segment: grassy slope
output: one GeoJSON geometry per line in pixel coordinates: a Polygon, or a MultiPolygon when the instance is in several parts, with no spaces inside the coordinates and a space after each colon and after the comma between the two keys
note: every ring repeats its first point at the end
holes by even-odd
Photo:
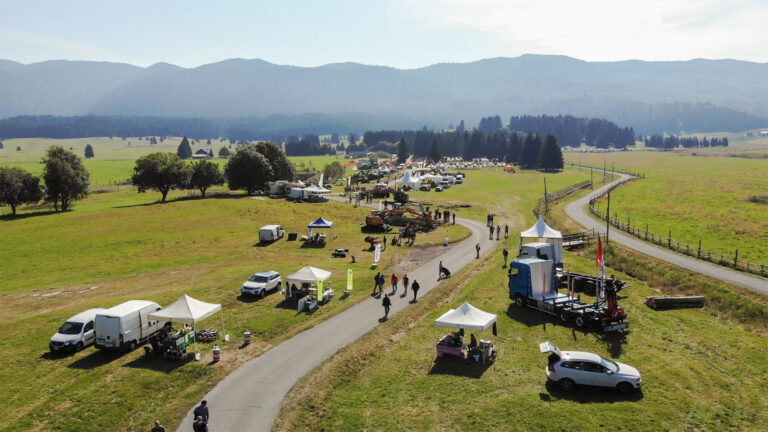
{"type": "MultiPolygon", "coordinates": [[[[627,310],[633,327],[625,339],[582,332],[531,311],[510,310],[505,277],[498,254],[478,268],[456,276],[454,287],[446,284],[423,299],[419,307],[397,315],[385,326],[379,327],[353,346],[345,349],[302,382],[289,397],[274,429],[282,430],[574,430],[759,430],[768,419],[764,409],[768,399],[762,391],[768,371],[764,340],[768,326],[766,298],[742,296],[715,282],[658,262],[651,262],[625,250],[608,248],[608,261],[643,280],[616,271],[617,276],[632,283],[621,303],[627,310]],[[608,390],[588,389],[567,396],[545,383],[546,356],[539,353],[537,343],[548,339],[563,348],[593,351],[640,368],[646,384],[642,393],[626,398],[608,390]],[[490,336],[502,352],[494,366],[484,371],[461,362],[434,363],[434,338],[441,333],[431,325],[435,317],[465,301],[499,315],[499,337],[490,336]],[[709,300],[706,309],[655,312],[642,305],[645,296],[661,293],[704,293],[709,300]]],[[[568,253],[565,260],[574,271],[593,272],[594,248],[577,255],[568,253]]],[[[549,218],[572,230],[573,224],[563,215],[561,202],[549,218]]]]}
{"type": "MultiPolygon", "coordinates": [[[[234,367],[273,344],[324,319],[365,298],[366,289],[358,289],[345,299],[336,299],[310,316],[279,307],[279,294],[254,302],[238,300],[240,283],[255,270],[274,269],[286,274],[304,265],[313,265],[332,270],[336,286],[343,284],[348,260],[330,260],[330,251],[336,247],[349,247],[361,263],[353,266],[359,286],[365,287],[373,272],[368,267],[373,255],[364,251],[359,226],[367,210],[333,202],[322,204],[292,204],[282,200],[255,200],[245,196],[183,200],[156,205],[157,193],[124,192],[96,194],[77,204],[74,211],[61,214],[46,214],[1,221],[4,242],[0,247],[0,313],[6,318],[0,322],[0,350],[10,358],[0,374],[0,391],[8,397],[0,412],[5,421],[5,430],[134,430],[157,417],[172,425],[192,403],[234,367]],[[150,299],[166,306],[184,293],[223,305],[227,331],[234,335],[234,341],[223,346],[225,361],[213,366],[203,363],[143,362],[139,351],[119,357],[90,349],[71,357],[51,357],[46,354],[48,338],[66,318],[89,307],[111,306],[132,298],[150,299]],[[267,247],[255,247],[258,226],[279,221],[290,231],[305,232],[306,224],[320,214],[336,223],[325,249],[302,249],[299,242],[280,241],[267,247]],[[255,342],[246,348],[239,348],[239,336],[246,328],[254,332],[255,342]]],[[[465,237],[469,231],[457,225],[417,239],[417,244],[439,244],[446,235],[454,241],[465,237]]],[[[383,269],[401,259],[407,250],[389,247],[383,254],[383,269]]],[[[213,318],[203,326],[218,328],[221,324],[213,318]]],[[[210,346],[202,345],[206,361],[210,358],[210,346]]],[[[184,193],[176,193],[170,198],[183,197],[184,193]]]]}
{"type": "MultiPolygon", "coordinates": [[[[754,195],[764,195],[768,189],[768,160],[727,157],[705,157],[656,152],[629,152],[613,154],[568,154],[567,161],[574,162],[580,161],[585,164],[602,165],[605,160],[609,168],[613,163],[617,167],[645,172],[646,178],[623,186],[611,195],[611,213],[617,212],[622,221],[626,222],[629,215],[633,225],[644,227],[647,223],[649,231],[666,237],[670,230],[674,239],[696,246],[702,239],[702,249],[731,255],[738,247],[740,259],[768,264],[768,232],[766,228],[768,209],[765,205],[748,202],[747,197],[754,195]]],[[[604,212],[606,204],[603,200],[599,206],[604,212]]]]}

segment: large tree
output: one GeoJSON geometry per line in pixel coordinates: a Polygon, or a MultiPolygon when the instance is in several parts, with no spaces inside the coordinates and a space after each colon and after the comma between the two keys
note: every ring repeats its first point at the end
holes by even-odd
{"type": "Polygon", "coordinates": [[[80,157],[60,146],[52,146],[47,149],[42,161],[44,165],[43,176],[46,188],[45,200],[52,203],[56,211],[64,211],[68,210],[72,202],[88,196],[89,180],[89,173],[85,168],[80,157]]]}
{"type": "Polygon", "coordinates": [[[255,145],[256,150],[266,158],[272,170],[272,175],[269,180],[285,180],[292,181],[295,173],[294,166],[287,158],[286,154],[275,144],[271,142],[261,142],[255,145]]]}
{"type": "Polygon", "coordinates": [[[523,143],[520,157],[522,166],[527,169],[533,169],[537,168],[540,154],[541,152],[541,141],[538,135],[535,135],[529,131],[523,143]]]}
{"type": "Polygon", "coordinates": [[[401,138],[397,146],[397,163],[400,164],[405,163],[409,156],[409,150],[404,138],[401,138]]]}
{"type": "Polygon", "coordinates": [[[24,204],[31,204],[36,203],[42,199],[43,193],[40,183],[40,179],[32,175],[23,169],[16,167],[4,167],[0,166],[0,205],[6,205],[11,207],[12,214],[16,215],[17,207],[24,204]]]}
{"type": "Polygon", "coordinates": [[[327,181],[331,182],[344,176],[345,170],[337,160],[332,163],[325,165],[323,172],[324,172],[324,176],[327,181]]]}
{"type": "Polygon", "coordinates": [[[187,137],[183,137],[183,138],[177,149],[177,154],[179,158],[184,159],[190,159],[192,156],[192,150],[189,142],[187,137]]]}
{"type": "Polygon", "coordinates": [[[84,150],[84,154],[85,158],[92,158],[95,156],[93,148],[91,144],[87,144],[84,150]]]}
{"type": "Polygon", "coordinates": [[[185,189],[189,184],[191,175],[191,171],[188,165],[177,155],[164,152],[157,152],[143,156],[137,160],[134,168],[134,172],[131,178],[133,185],[137,186],[139,193],[145,192],[148,190],[156,190],[162,194],[162,202],[165,202],[168,192],[173,189],[185,189]]]}
{"type": "Polygon", "coordinates": [[[209,187],[216,185],[220,185],[224,184],[224,178],[217,164],[207,160],[201,160],[193,163],[191,169],[191,175],[189,187],[197,189],[201,192],[202,198],[205,198],[206,192],[209,187]]]}
{"type": "Polygon", "coordinates": [[[546,136],[546,137],[540,153],[540,168],[546,170],[554,170],[563,169],[564,164],[563,161],[563,157],[560,146],[558,145],[556,137],[550,134],[546,136]]]}
{"type": "Polygon", "coordinates": [[[224,173],[227,180],[229,189],[234,190],[245,189],[249,195],[260,189],[263,189],[273,176],[272,168],[269,162],[265,156],[257,150],[256,145],[250,144],[239,148],[230,158],[225,168],[224,173]]]}
{"type": "Polygon", "coordinates": [[[433,141],[429,151],[428,158],[430,161],[434,162],[438,162],[441,160],[442,156],[436,139],[433,139],[433,141]]]}
{"type": "Polygon", "coordinates": [[[520,140],[517,132],[512,131],[508,145],[506,154],[505,158],[507,163],[520,163],[521,145],[520,140]]]}

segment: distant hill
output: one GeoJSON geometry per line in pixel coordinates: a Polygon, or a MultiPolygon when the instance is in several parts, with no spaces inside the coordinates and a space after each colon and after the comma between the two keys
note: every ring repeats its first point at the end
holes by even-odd
{"type": "Polygon", "coordinates": [[[768,126],[768,64],[729,60],[696,60],[673,62],[622,61],[618,62],[588,62],[562,56],[526,55],[514,58],[496,58],[467,63],[446,63],[408,70],[351,63],[340,63],[308,68],[273,64],[262,60],[233,59],[188,69],[161,62],[146,68],[125,64],[73,61],[50,61],[26,65],[0,59],[0,117],[47,114],[68,116],[93,114],[98,115],[222,118],[266,117],[272,115],[293,116],[316,112],[335,118],[385,116],[389,119],[444,127],[461,119],[472,125],[486,115],[561,114],[605,118],[622,125],[633,126],[638,133],[736,131],[768,126]]]}

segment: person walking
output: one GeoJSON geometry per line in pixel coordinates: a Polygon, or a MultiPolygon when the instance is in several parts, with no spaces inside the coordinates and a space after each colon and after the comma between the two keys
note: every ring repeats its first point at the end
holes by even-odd
{"type": "Polygon", "coordinates": [[[456,221],[456,214],[454,211],[452,214],[452,224],[455,225],[456,221]]]}
{"type": "Polygon", "coordinates": [[[509,227],[506,223],[505,225],[504,232],[505,239],[508,239],[509,235],[509,227]]]}
{"type": "Polygon", "coordinates": [[[374,286],[372,295],[376,295],[377,290],[379,287],[379,282],[380,272],[378,272],[374,277],[374,286]]]}
{"type": "Polygon", "coordinates": [[[389,311],[390,311],[391,301],[388,295],[384,293],[384,297],[382,301],[382,304],[384,308],[385,314],[384,318],[387,319],[389,311]]]}
{"type": "Polygon", "coordinates": [[[450,212],[448,210],[444,210],[443,214],[443,218],[446,224],[447,222],[448,224],[450,216],[450,212]]]}
{"type": "Polygon", "coordinates": [[[489,226],[489,240],[492,240],[493,238],[494,228],[493,226],[489,226]]]}
{"type": "Polygon", "coordinates": [[[496,228],[496,239],[497,241],[500,240],[500,233],[501,229],[499,225],[497,225],[496,228]]]}
{"type": "Polygon", "coordinates": [[[151,432],[166,432],[166,429],[161,424],[159,420],[155,420],[154,425],[154,426],[151,430],[151,432]]]}
{"type": "Polygon", "coordinates": [[[199,406],[194,409],[193,413],[194,417],[200,417],[207,423],[209,420],[209,410],[207,406],[207,401],[203,400],[199,406]]]}
{"type": "Polygon", "coordinates": [[[414,280],[411,286],[411,288],[413,292],[413,298],[412,303],[415,303],[417,298],[417,294],[420,287],[417,281],[415,280],[414,280]]]}
{"type": "Polygon", "coordinates": [[[502,253],[503,253],[504,260],[504,264],[503,268],[507,268],[508,257],[509,253],[507,249],[505,248],[504,248],[502,253]]]}
{"type": "Polygon", "coordinates": [[[402,282],[403,280],[404,293],[402,294],[402,298],[403,297],[407,296],[407,292],[409,283],[409,279],[406,273],[403,277],[402,282]]]}
{"type": "Polygon", "coordinates": [[[478,242],[475,247],[476,251],[476,259],[479,259],[480,245],[478,242]]]}
{"type": "Polygon", "coordinates": [[[396,293],[397,289],[398,279],[394,271],[391,277],[392,291],[390,295],[394,295],[396,293]]]}
{"type": "Polygon", "coordinates": [[[379,277],[379,293],[380,295],[383,294],[383,289],[386,279],[384,275],[382,273],[379,277]]]}
{"type": "Polygon", "coordinates": [[[208,424],[204,421],[202,416],[197,416],[193,424],[193,432],[209,432],[208,424]]]}

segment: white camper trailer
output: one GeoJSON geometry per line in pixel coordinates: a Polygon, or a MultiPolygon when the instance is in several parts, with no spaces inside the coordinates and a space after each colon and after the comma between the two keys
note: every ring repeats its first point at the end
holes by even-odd
{"type": "Polygon", "coordinates": [[[284,236],[284,228],[280,225],[267,225],[260,228],[259,233],[259,242],[273,242],[278,240],[284,236]]]}
{"type": "Polygon", "coordinates": [[[163,330],[167,323],[149,319],[148,315],[163,308],[156,303],[142,300],[131,300],[111,308],[96,315],[95,320],[96,348],[114,350],[125,350],[132,351],[140,344],[145,342],[153,335],[163,330]]]}

